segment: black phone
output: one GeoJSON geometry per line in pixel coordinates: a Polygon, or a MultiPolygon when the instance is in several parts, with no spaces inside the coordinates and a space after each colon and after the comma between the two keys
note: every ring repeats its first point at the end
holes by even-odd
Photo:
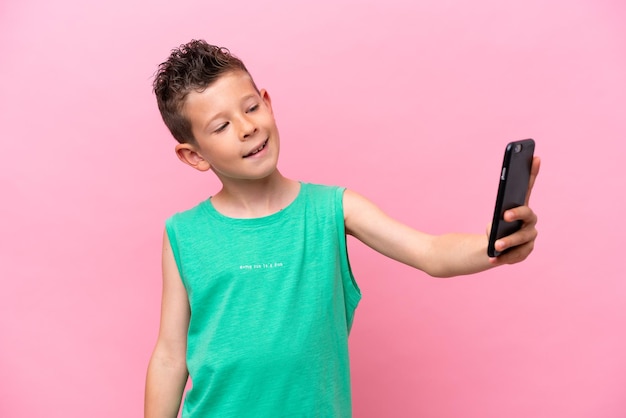
{"type": "Polygon", "coordinates": [[[532,138],[509,143],[506,147],[502,167],[500,173],[500,178],[497,197],[489,239],[487,252],[490,257],[496,257],[503,253],[495,250],[494,245],[496,240],[509,235],[517,231],[521,228],[522,221],[507,222],[503,220],[503,213],[508,210],[525,204],[526,196],[528,189],[533,158],[535,146],[535,142],[532,138]]]}

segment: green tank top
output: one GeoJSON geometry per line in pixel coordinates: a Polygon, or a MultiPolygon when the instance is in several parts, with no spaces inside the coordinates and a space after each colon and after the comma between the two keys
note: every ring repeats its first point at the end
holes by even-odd
{"type": "Polygon", "coordinates": [[[224,216],[215,210],[210,199],[187,211],[175,215],[166,221],[166,228],[180,274],[188,295],[191,311],[187,345],[187,363],[193,387],[186,393],[183,409],[184,418],[351,417],[351,405],[348,336],[360,295],[349,265],[346,246],[341,188],[302,183],[298,196],[288,207],[270,216],[250,219],[237,219],[224,216]]]}

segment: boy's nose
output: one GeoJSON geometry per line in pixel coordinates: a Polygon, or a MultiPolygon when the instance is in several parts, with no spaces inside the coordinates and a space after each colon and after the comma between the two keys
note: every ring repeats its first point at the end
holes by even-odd
{"type": "Polygon", "coordinates": [[[242,139],[246,140],[247,139],[255,133],[257,132],[257,129],[256,125],[246,118],[245,117],[242,121],[241,131],[242,133],[242,139]]]}
{"type": "Polygon", "coordinates": [[[255,133],[257,132],[257,128],[253,128],[245,132],[243,136],[244,139],[248,139],[250,137],[255,133]]]}

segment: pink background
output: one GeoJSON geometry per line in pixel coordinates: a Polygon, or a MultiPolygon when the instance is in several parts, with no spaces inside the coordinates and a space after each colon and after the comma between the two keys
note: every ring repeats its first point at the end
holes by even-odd
{"type": "Polygon", "coordinates": [[[0,5],[0,120],[2,144],[0,171],[2,238],[0,242],[0,417],[138,417],[142,412],[145,369],[157,334],[160,294],[160,242],[164,219],[216,192],[217,180],[184,167],[173,155],[174,142],[161,122],[151,90],[152,74],[172,47],[196,37],[226,46],[243,58],[259,84],[271,93],[283,141],[281,169],[285,175],[307,181],[345,185],[365,194],[394,216],[422,230],[483,232],[490,219],[503,147],[510,140],[534,137],[544,165],[532,201],[540,217],[540,235],[535,253],[527,262],[470,277],[445,280],[431,278],[385,258],[354,241],[349,243],[353,268],[364,295],[351,338],[355,417],[536,417],[605,418],[626,416],[626,287],[623,266],[626,112],[626,8],[620,0],[439,1],[363,0],[275,1],[85,1],[4,0],[0,5]]]}

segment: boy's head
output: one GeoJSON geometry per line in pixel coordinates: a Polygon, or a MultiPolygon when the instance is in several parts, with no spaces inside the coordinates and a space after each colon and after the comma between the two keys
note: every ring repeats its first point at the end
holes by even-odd
{"type": "Polygon", "coordinates": [[[203,40],[193,40],[172,51],[168,59],[159,66],[153,85],[154,90],[161,115],[167,127],[178,142],[194,144],[196,141],[193,135],[190,122],[183,113],[183,108],[187,95],[192,91],[201,91],[205,89],[225,74],[235,71],[242,71],[249,75],[248,71],[242,61],[230,53],[228,49],[211,45],[203,40]]]}

